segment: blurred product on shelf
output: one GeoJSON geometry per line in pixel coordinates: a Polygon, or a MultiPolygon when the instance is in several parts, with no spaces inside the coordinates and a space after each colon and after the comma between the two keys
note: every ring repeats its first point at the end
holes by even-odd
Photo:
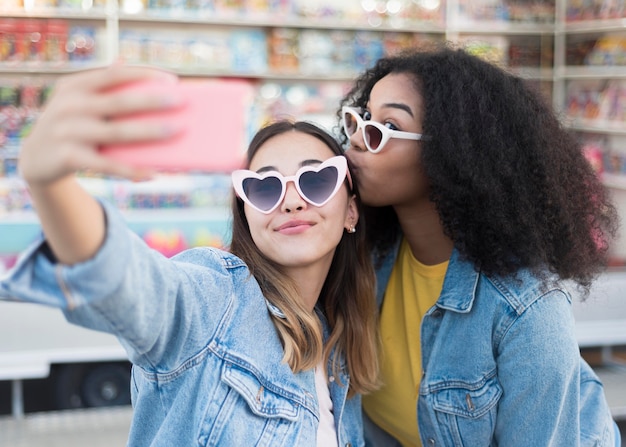
{"type": "Polygon", "coordinates": [[[229,46],[228,51],[232,56],[229,69],[236,73],[264,73],[268,71],[267,51],[266,32],[260,29],[243,29],[229,32],[229,46]]]}
{"type": "Polygon", "coordinates": [[[271,71],[280,74],[294,74],[298,72],[299,68],[299,60],[298,55],[299,47],[298,43],[299,37],[299,31],[294,28],[279,28],[271,28],[268,32],[267,38],[268,54],[268,66],[271,71]]]}
{"type": "Polygon", "coordinates": [[[590,65],[600,65],[605,66],[626,65],[626,34],[607,34],[598,39],[589,53],[585,56],[585,64],[590,65]]]}
{"type": "Polygon", "coordinates": [[[170,31],[134,27],[120,31],[120,56],[130,63],[150,64],[197,73],[209,71],[215,74],[267,75],[276,74],[343,76],[349,78],[363,67],[370,66],[382,56],[432,40],[432,36],[418,33],[394,32],[283,28],[279,27],[266,30],[255,28],[235,30],[213,29],[194,29],[170,31]]]}
{"type": "Polygon", "coordinates": [[[517,1],[483,0],[459,0],[459,13],[462,21],[473,22],[496,21],[502,21],[532,23],[553,23],[555,15],[555,0],[517,1]]]}
{"type": "Polygon", "coordinates": [[[616,151],[612,151],[605,149],[603,153],[603,161],[602,168],[604,173],[614,174],[619,175],[626,175],[626,153],[620,153],[616,151]]]}
{"type": "Polygon", "coordinates": [[[577,66],[584,65],[587,57],[594,48],[599,37],[597,35],[592,37],[586,36],[581,37],[579,36],[574,40],[570,40],[566,46],[565,61],[566,65],[571,66],[577,66]]]}
{"type": "Polygon", "coordinates": [[[566,60],[567,65],[576,66],[584,65],[595,66],[626,66],[626,33],[605,33],[607,34],[597,35],[591,37],[585,36],[576,40],[571,42],[567,47],[566,60]]]}
{"type": "Polygon", "coordinates": [[[547,68],[552,69],[554,62],[554,55],[552,45],[548,45],[544,39],[525,36],[487,35],[473,34],[463,34],[458,40],[470,53],[496,64],[506,67],[515,68],[547,68]]]}
{"type": "MultiPolygon", "coordinates": [[[[445,18],[445,0],[422,0],[387,2],[378,2],[374,0],[351,0],[339,2],[330,0],[307,1],[303,0],[118,0],[120,10],[125,14],[145,14],[179,16],[192,15],[196,17],[220,15],[225,17],[242,16],[268,17],[276,19],[285,18],[328,18],[350,20],[366,20],[374,26],[379,26],[388,22],[392,24],[398,21],[423,21],[437,23],[442,23],[445,18]]],[[[530,23],[553,23],[555,14],[555,0],[520,1],[478,0],[459,0],[459,16],[462,21],[504,21],[530,23]]],[[[3,0],[0,6],[0,11],[24,11],[29,12],[56,9],[63,11],[99,12],[105,9],[108,0],[3,0]]],[[[566,21],[592,20],[597,19],[603,20],[626,17],[626,8],[623,0],[568,0],[566,11],[566,21]]]]}
{"type": "Polygon", "coordinates": [[[569,119],[581,121],[588,123],[594,122],[599,126],[624,128],[626,124],[626,80],[600,79],[596,80],[574,80],[567,85],[566,112],[569,119]]]}
{"type": "Polygon", "coordinates": [[[626,17],[626,6],[624,0],[567,0],[566,21],[597,20],[616,19],[626,17]]]}
{"type": "Polygon", "coordinates": [[[171,257],[182,251],[190,248],[211,246],[212,247],[223,248],[227,245],[223,236],[218,233],[214,233],[204,228],[197,228],[189,235],[177,228],[164,228],[155,222],[154,225],[150,227],[140,235],[147,245],[167,257],[171,257]]]}
{"type": "Polygon", "coordinates": [[[3,0],[0,3],[0,12],[5,11],[11,11],[22,10],[26,12],[30,12],[43,11],[53,9],[57,9],[63,11],[79,11],[86,12],[96,10],[104,10],[108,0],[3,0]]]}
{"type": "Polygon", "coordinates": [[[97,59],[96,31],[94,27],[70,25],[67,20],[59,19],[33,19],[0,17],[0,65],[24,65],[33,67],[42,66],[61,66],[68,63],[73,64],[92,62],[97,59]]]}
{"type": "Polygon", "coordinates": [[[0,274],[1,274],[9,270],[16,263],[18,256],[17,254],[0,254],[0,274]]]}
{"type": "Polygon", "coordinates": [[[622,141],[619,137],[610,137],[606,135],[585,133],[581,136],[584,146],[585,155],[598,174],[603,175],[618,176],[622,176],[626,180],[626,142],[622,141]]]}
{"type": "Polygon", "coordinates": [[[143,238],[147,245],[153,249],[158,251],[167,257],[170,257],[188,248],[189,248],[185,240],[185,236],[178,230],[165,231],[160,229],[153,229],[143,233],[143,238]]]}
{"type": "Polygon", "coordinates": [[[0,81],[0,177],[12,177],[17,175],[17,157],[20,141],[26,134],[32,123],[40,113],[40,108],[49,92],[48,86],[40,82],[34,80],[24,83],[14,80],[0,81]]]}
{"type": "Polygon", "coordinates": [[[203,17],[216,15],[226,17],[235,17],[250,16],[275,19],[288,18],[328,18],[353,21],[364,20],[375,26],[387,23],[396,23],[400,21],[421,21],[442,22],[445,5],[441,0],[422,0],[402,2],[378,2],[374,0],[344,0],[340,2],[329,0],[310,1],[306,0],[186,0],[119,0],[121,10],[127,14],[137,14],[144,13],[152,15],[167,14],[177,16],[192,14],[203,17]]]}
{"type": "Polygon", "coordinates": [[[10,179],[4,179],[0,178],[0,217],[6,217],[10,213],[15,212],[32,211],[32,206],[30,196],[22,181],[16,178],[10,179]]]}
{"type": "MultiPolygon", "coordinates": [[[[164,174],[148,182],[134,182],[117,179],[83,176],[80,181],[89,192],[114,204],[125,213],[132,229],[147,241],[150,246],[169,257],[186,248],[207,245],[223,247],[228,243],[228,209],[231,197],[229,174],[164,174]]],[[[3,234],[12,236],[0,241],[0,273],[14,264],[16,253],[36,237],[39,231],[37,222],[32,214],[32,202],[23,181],[16,177],[0,178],[0,216],[3,220],[3,234]]]]}
{"type": "Polygon", "coordinates": [[[467,48],[470,53],[490,62],[498,65],[505,66],[509,65],[509,40],[503,36],[488,36],[466,35],[461,38],[464,47],[467,48]]]}
{"type": "MultiPolygon", "coordinates": [[[[225,208],[229,205],[230,195],[230,182],[227,174],[200,174],[194,175],[173,174],[162,175],[152,180],[144,182],[132,182],[124,180],[105,178],[81,177],[81,182],[91,193],[111,202],[118,208],[124,210],[141,210],[202,209],[225,208]]],[[[32,210],[32,204],[27,189],[22,180],[16,177],[10,178],[0,178],[0,217],[7,213],[28,211],[32,210]]]]}
{"type": "Polygon", "coordinates": [[[523,40],[510,40],[508,51],[508,65],[511,67],[547,67],[552,68],[554,64],[554,53],[552,45],[546,45],[545,42],[533,40],[523,40]]]}
{"type": "Polygon", "coordinates": [[[605,172],[605,157],[608,151],[606,136],[600,135],[590,135],[588,134],[581,138],[584,140],[583,146],[583,150],[586,158],[597,173],[601,175],[605,172]]]}

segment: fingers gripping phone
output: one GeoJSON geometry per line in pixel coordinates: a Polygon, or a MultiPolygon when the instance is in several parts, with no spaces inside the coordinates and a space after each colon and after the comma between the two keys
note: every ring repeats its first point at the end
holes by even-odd
{"type": "Polygon", "coordinates": [[[135,143],[125,143],[102,146],[100,150],[102,154],[129,165],[169,171],[229,172],[242,166],[245,152],[247,122],[253,94],[253,87],[244,81],[234,80],[189,80],[175,82],[153,81],[136,82],[120,87],[117,91],[133,91],[139,93],[163,93],[168,90],[184,99],[181,106],[165,111],[134,114],[116,118],[140,124],[145,121],[171,123],[184,129],[172,138],[164,140],[135,143]]]}

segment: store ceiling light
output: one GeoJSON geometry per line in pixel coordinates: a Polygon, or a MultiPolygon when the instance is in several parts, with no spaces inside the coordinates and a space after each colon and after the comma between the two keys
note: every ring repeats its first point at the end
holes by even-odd
{"type": "Polygon", "coordinates": [[[413,0],[417,5],[427,10],[431,10],[432,11],[436,10],[440,7],[441,3],[440,0],[413,0]]]}
{"type": "Polygon", "coordinates": [[[390,15],[399,13],[402,9],[404,5],[404,2],[399,0],[388,0],[386,5],[386,9],[388,13],[390,15]]]}

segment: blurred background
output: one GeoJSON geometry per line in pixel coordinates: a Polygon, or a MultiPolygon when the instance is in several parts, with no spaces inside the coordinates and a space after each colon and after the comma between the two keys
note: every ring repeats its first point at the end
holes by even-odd
{"type": "MultiPolygon", "coordinates": [[[[58,76],[69,72],[108,64],[116,60],[164,67],[187,79],[209,79],[215,82],[242,82],[249,86],[249,94],[232,111],[244,137],[223,150],[241,152],[255,128],[278,116],[311,120],[337,133],[335,110],[355,74],[372,65],[379,57],[426,42],[449,40],[527,79],[546,96],[570,129],[582,140],[589,160],[612,193],[623,220],[626,215],[626,0],[219,0],[1,0],[0,5],[0,274],[13,266],[19,253],[36,237],[39,227],[27,191],[16,169],[21,140],[28,132],[58,76]]],[[[104,445],[124,445],[130,417],[128,385],[129,365],[115,338],[67,325],[58,312],[27,305],[0,304],[0,446],[94,444],[94,429],[104,445]]],[[[164,173],[150,182],[134,183],[84,173],[80,180],[92,192],[122,209],[131,227],[152,247],[168,257],[186,248],[205,245],[226,246],[229,240],[228,206],[230,186],[227,172],[164,173]]],[[[613,415],[626,428],[626,237],[621,236],[611,248],[611,264],[586,301],[573,305],[581,351],[603,379],[613,415]]]]}

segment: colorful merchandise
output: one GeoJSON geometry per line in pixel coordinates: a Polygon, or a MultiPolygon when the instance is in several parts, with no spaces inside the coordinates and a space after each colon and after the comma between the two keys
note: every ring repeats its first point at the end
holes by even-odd
{"type": "Polygon", "coordinates": [[[584,60],[586,65],[616,66],[626,66],[626,34],[607,34],[598,39],[591,50],[586,56],[584,60]]]}
{"type": "Polygon", "coordinates": [[[67,20],[59,19],[26,19],[0,18],[0,65],[4,64],[12,66],[16,65],[35,66],[56,66],[63,65],[69,62],[93,62],[96,58],[96,29],[91,26],[70,26],[67,20]]]}
{"type": "Polygon", "coordinates": [[[626,17],[626,9],[624,0],[567,0],[566,21],[593,20],[602,20],[626,17]]]}

